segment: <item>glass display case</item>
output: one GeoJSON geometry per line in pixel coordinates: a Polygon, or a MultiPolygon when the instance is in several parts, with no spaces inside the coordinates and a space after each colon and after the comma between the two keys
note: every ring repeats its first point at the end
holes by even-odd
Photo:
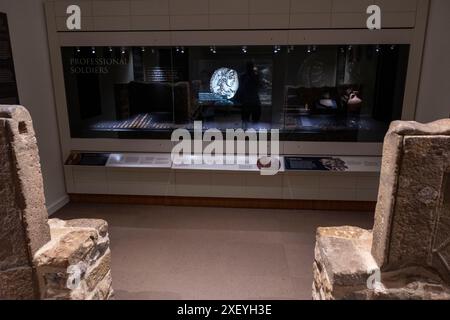
{"type": "Polygon", "coordinates": [[[409,49],[409,45],[311,45],[307,46],[216,46],[140,47],[62,47],[62,53],[68,113],[72,138],[170,139],[172,131],[177,128],[193,129],[194,121],[202,121],[203,129],[279,129],[281,140],[381,142],[391,121],[401,118],[409,49]]]}

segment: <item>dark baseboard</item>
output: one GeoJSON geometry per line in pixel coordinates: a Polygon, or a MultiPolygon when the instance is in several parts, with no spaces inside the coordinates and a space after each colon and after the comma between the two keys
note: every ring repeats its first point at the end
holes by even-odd
{"type": "Polygon", "coordinates": [[[375,210],[376,202],[366,201],[347,201],[325,200],[296,200],[274,199],[225,198],[201,197],[156,196],[126,195],[77,194],[69,194],[71,202],[80,203],[101,203],[124,204],[157,205],[173,206],[206,207],[243,208],[272,209],[318,210],[374,212],[375,210]]]}

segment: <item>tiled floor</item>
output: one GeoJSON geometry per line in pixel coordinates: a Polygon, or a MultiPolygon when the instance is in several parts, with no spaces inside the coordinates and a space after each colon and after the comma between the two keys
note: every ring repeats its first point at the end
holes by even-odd
{"type": "Polygon", "coordinates": [[[84,217],[106,219],[110,227],[113,284],[117,299],[310,299],[311,295],[313,253],[316,227],[321,226],[354,225],[371,229],[373,214],[366,213],[237,209],[147,206],[136,205],[70,204],[53,216],[64,219],[84,217]]]}

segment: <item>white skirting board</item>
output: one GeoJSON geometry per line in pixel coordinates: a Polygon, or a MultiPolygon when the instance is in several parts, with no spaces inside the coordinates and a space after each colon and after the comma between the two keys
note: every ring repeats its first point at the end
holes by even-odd
{"type": "Polygon", "coordinates": [[[60,209],[66,205],[70,200],[68,195],[66,194],[57,200],[52,203],[47,205],[47,210],[49,218],[50,217],[60,209]]]}

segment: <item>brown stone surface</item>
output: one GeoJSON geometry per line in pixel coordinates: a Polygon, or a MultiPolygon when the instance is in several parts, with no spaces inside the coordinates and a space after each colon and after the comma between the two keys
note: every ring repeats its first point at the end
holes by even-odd
{"type": "Polygon", "coordinates": [[[109,247],[109,237],[107,231],[107,223],[102,220],[95,220],[84,219],[64,221],[59,219],[50,219],[49,223],[51,231],[52,240],[39,250],[34,257],[34,262],[36,266],[40,285],[42,289],[41,298],[46,299],[62,299],[73,300],[96,299],[108,299],[112,291],[110,268],[111,254],[109,247]]]}
{"type": "Polygon", "coordinates": [[[416,265],[433,268],[450,285],[450,211],[447,199],[450,188],[446,185],[450,170],[450,119],[445,119],[431,124],[425,125],[412,122],[394,122],[386,136],[383,154],[383,165],[381,174],[379,194],[375,219],[372,253],[377,262],[384,271],[394,270],[416,265]]]}
{"type": "Polygon", "coordinates": [[[37,267],[43,267],[47,266],[67,268],[69,266],[90,258],[89,253],[95,248],[95,244],[98,237],[96,232],[91,230],[75,230],[69,232],[58,238],[52,240],[39,250],[35,256],[34,262],[37,267]]]}
{"type": "Polygon", "coordinates": [[[356,288],[363,290],[366,286],[367,280],[372,273],[378,268],[370,252],[372,241],[372,235],[370,231],[354,227],[344,226],[345,227],[325,228],[320,228],[317,230],[315,256],[313,268],[314,275],[313,294],[313,299],[341,299],[348,298],[356,288]]]}
{"type": "Polygon", "coordinates": [[[22,222],[20,209],[14,206],[15,200],[15,192],[13,180],[11,153],[11,149],[7,137],[6,124],[6,120],[0,118],[0,149],[1,153],[0,160],[0,241],[0,271],[29,265],[29,257],[26,243],[24,230],[22,222]]]}
{"type": "Polygon", "coordinates": [[[38,152],[30,115],[25,108],[18,106],[0,106],[0,244],[0,271],[3,275],[3,279],[0,283],[0,291],[12,298],[15,293],[20,298],[38,296],[37,290],[33,295],[20,293],[23,289],[25,282],[28,291],[34,291],[38,284],[28,285],[36,278],[28,275],[32,270],[32,255],[44,244],[50,240],[49,228],[47,224],[47,217],[38,152]],[[17,284],[17,291],[13,286],[15,280],[17,284]],[[12,279],[7,279],[7,274],[12,279]]]}
{"type": "Polygon", "coordinates": [[[31,267],[21,267],[17,268],[11,269],[4,271],[0,271],[0,300],[30,299],[36,298],[35,291],[35,284],[33,276],[33,271],[31,267]]]}
{"type": "Polygon", "coordinates": [[[402,136],[421,136],[426,135],[430,136],[443,135],[450,135],[450,119],[442,119],[433,122],[424,124],[413,121],[393,121],[390,126],[389,131],[391,133],[395,133],[402,136]]]}
{"type": "Polygon", "coordinates": [[[313,267],[314,276],[313,291],[313,299],[450,299],[450,118],[425,125],[414,122],[393,122],[384,140],[382,168],[373,235],[368,231],[349,228],[319,228],[317,235],[315,261],[313,267]]]}
{"type": "Polygon", "coordinates": [[[96,229],[100,236],[106,236],[106,235],[108,231],[108,225],[106,221],[101,219],[72,219],[74,220],[69,220],[65,221],[65,226],[68,227],[87,228],[91,228],[96,229]]]}
{"type": "Polygon", "coordinates": [[[104,220],[79,219],[66,222],[58,219],[48,221],[38,151],[30,115],[25,108],[18,106],[0,106],[0,256],[0,299],[28,299],[40,297],[44,299],[85,299],[89,298],[106,299],[112,295],[111,283],[108,226],[104,220]]]}
{"type": "Polygon", "coordinates": [[[50,240],[49,228],[47,224],[47,214],[43,189],[43,184],[37,145],[31,118],[27,110],[21,106],[0,106],[0,118],[4,118],[5,127],[4,134],[9,145],[9,154],[11,169],[11,180],[15,195],[14,202],[9,202],[12,208],[19,208],[22,219],[22,223],[25,230],[25,235],[31,255],[35,253],[40,247],[50,240]]]}
{"type": "Polygon", "coordinates": [[[389,231],[391,227],[391,218],[394,212],[395,200],[395,196],[398,184],[398,175],[400,168],[400,162],[403,145],[403,138],[390,130],[385,137],[383,147],[383,154],[378,195],[373,232],[373,241],[372,254],[379,265],[384,265],[389,245],[388,241],[390,235],[389,231]]]}

